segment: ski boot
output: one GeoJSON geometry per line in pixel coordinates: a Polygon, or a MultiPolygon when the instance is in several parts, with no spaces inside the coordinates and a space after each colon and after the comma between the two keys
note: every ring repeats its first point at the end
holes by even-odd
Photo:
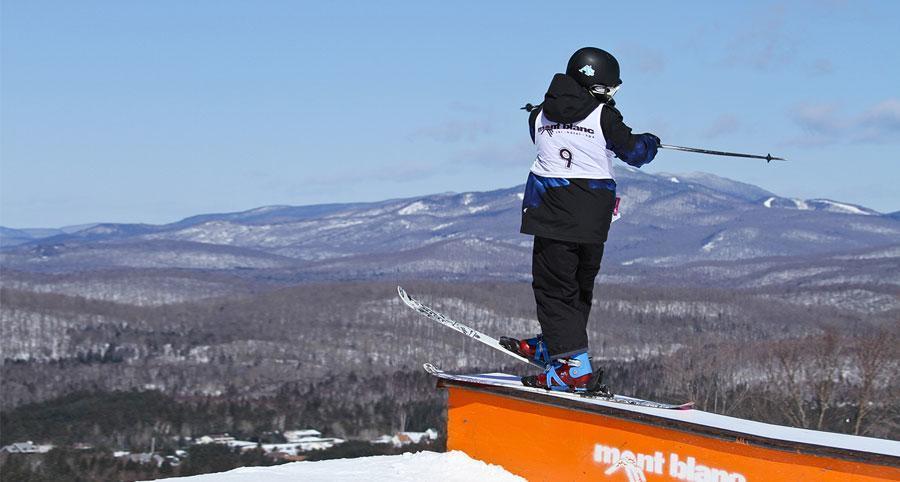
{"type": "Polygon", "coordinates": [[[603,369],[593,370],[587,352],[583,352],[572,357],[551,362],[542,374],[521,377],[522,384],[529,387],[542,388],[548,390],[572,392],[596,396],[611,396],[608,388],[602,384],[603,369]]]}
{"type": "Polygon", "coordinates": [[[533,361],[545,367],[551,364],[551,360],[542,336],[540,334],[532,338],[519,340],[514,338],[504,336],[500,337],[499,342],[504,348],[518,355],[533,361]]]}

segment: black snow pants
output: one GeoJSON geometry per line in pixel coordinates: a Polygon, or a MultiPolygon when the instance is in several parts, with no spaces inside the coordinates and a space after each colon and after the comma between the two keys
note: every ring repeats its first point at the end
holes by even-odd
{"type": "Polygon", "coordinates": [[[594,280],[599,271],[604,248],[604,243],[588,244],[556,240],[534,236],[532,268],[533,280],[532,284],[537,308],[537,316],[551,358],[560,358],[586,351],[588,346],[587,324],[591,308],[594,280]]]}

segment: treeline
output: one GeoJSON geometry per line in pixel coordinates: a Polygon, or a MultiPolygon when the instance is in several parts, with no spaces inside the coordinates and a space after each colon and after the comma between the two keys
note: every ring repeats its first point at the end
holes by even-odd
{"type": "MultiPolygon", "coordinates": [[[[130,460],[115,458],[110,452],[102,450],[77,450],[62,448],[55,448],[45,454],[14,455],[6,456],[0,463],[0,482],[81,482],[150,480],[225,471],[244,466],[265,466],[274,465],[278,463],[267,457],[259,449],[242,452],[223,445],[197,445],[187,449],[188,457],[183,463],[174,464],[167,460],[160,465],[153,463],[140,463],[130,460]]],[[[161,451],[168,456],[172,451],[161,451]]]]}
{"type": "MultiPolygon", "coordinates": [[[[897,329],[850,334],[832,329],[819,334],[774,341],[765,347],[729,343],[688,345],[668,353],[622,360],[596,359],[606,370],[606,382],[617,393],[673,402],[695,401],[699,409],[737,417],[804,428],[897,439],[900,435],[900,387],[896,381],[899,365],[897,329]]],[[[64,445],[81,442],[116,449],[148,450],[154,437],[158,447],[175,448],[200,435],[227,432],[239,437],[262,441],[259,436],[308,426],[341,438],[368,438],[401,430],[421,430],[444,427],[445,400],[431,377],[418,370],[362,377],[352,371],[310,383],[289,382],[280,386],[272,397],[243,397],[236,389],[215,397],[176,398],[157,391],[75,393],[50,401],[26,405],[0,413],[3,430],[0,441],[4,444],[27,439],[64,445]]],[[[522,365],[510,371],[524,373],[530,370],[522,365]]]]}
{"type": "Polygon", "coordinates": [[[826,327],[821,333],[770,341],[764,345],[721,344],[717,345],[695,344],[658,358],[660,379],[658,386],[675,396],[695,401],[702,410],[759,421],[803,428],[894,439],[900,438],[900,386],[897,376],[900,371],[900,326],[890,326],[858,332],[826,327]]]}
{"type": "Polygon", "coordinates": [[[5,444],[27,440],[64,445],[83,443],[115,450],[149,451],[154,438],[157,447],[174,449],[185,444],[188,439],[214,433],[228,433],[254,442],[263,434],[301,428],[315,428],[330,436],[367,438],[403,430],[422,431],[443,426],[443,408],[432,378],[421,372],[396,372],[363,379],[352,373],[337,375],[328,383],[322,381],[306,385],[286,384],[272,397],[246,399],[228,393],[221,396],[180,399],[155,391],[109,392],[79,392],[48,401],[20,406],[12,410],[0,412],[0,443],[5,444]]]}
{"type": "MultiPolygon", "coordinates": [[[[3,336],[0,342],[4,359],[0,400],[7,416],[25,405],[79,392],[98,393],[154,389],[184,404],[213,403],[202,410],[220,419],[221,430],[198,410],[193,422],[164,417],[164,433],[191,437],[200,431],[228,431],[309,424],[338,436],[367,430],[385,433],[402,420],[437,420],[442,400],[420,368],[425,361],[454,371],[500,370],[524,372],[512,359],[424,319],[401,304],[395,294],[396,283],[370,282],[300,285],[250,296],[149,307],[105,302],[69,296],[4,289],[0,293],[3,336]]],[[[872,435],[897,432],[897,409],[888,400],[896,400],[897,380],[884,373],[897,373],[897,350],[861,349],[876,340],[897,340],[897,310],[865,315],[828,306],[803,306],[742,291],[598,284],[590,329],[592,354],[609,367],[610,385],[618,392],[649,398],[697,401],[703,409],[766,421],[872,435]],[[877,363],[863,357],[864,353],[880,353],[877,363]]],[[[404,281],[413,294],[456,319],[493,334],[531,335],[539,331],[529,284],[504,282],[454,283],[404,281]]],[[[131,433],[128,444],[147,444],[159,427],[149,421],[131,433]]],[[[21,431],[17,436],[38,440],[38,434],[21,431]]],[[[3,440],[13,440],[5,426],[3,440]]],[[[90,425],[76,433],[93,433],[90,425]]]]}
{"type": "MultiPolygon", "coordinates": [[[[260,448],[243,450],[216,444],[193,445],[187,448],[187,455],[181,463],[174,464],[167,460],[160,465],[154,463],[142,464],[133,461],[114,458],[109,452],[98,450],[77,450],[56,448],[45,454],[23,455],[0,457],[0,482],[88,482],[146,480],[222,472],[240,467],[277,465],[283,463],[266,456],[260,448]]],[[[305,459],[311,461],[380,455],[394,455],[409,451],[430,450],[444,451],[446,440],[440,439],[432,443],[411,444],[399,448],[389,444],[374,444],[362,441],[349,441],[329,449],[310,452],[305,459]]],[[[172,455],[172,450],[162,450],[161,455],[172,455]]]]}

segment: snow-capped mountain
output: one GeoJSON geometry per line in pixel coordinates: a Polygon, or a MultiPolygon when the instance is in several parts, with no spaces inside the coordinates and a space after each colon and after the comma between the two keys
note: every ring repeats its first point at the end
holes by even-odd
{"type": "MultiPolygon", "coordinates": [[[[237,213],[204,214],[166,225],[124,224],[97,224],[72,232],[53,232],[51,236],[27,239],[21,230],[3,229],[2,263],[7,267],[27,271],[65,271],[116,267],[157,268],[287,270],[291,277],[366,278],[398,273],[452,277],[521,277],[527,275],[531,238],[518,233],[522,186],[485,192],[449,193],[377,202],[304,206],[270,206],[237,213]]],[[[606,273],[616,266],[670,266],[688,263],[815,255],[899,244],[900,220],[858,205],[822,199],[804,200],[781,197],[758,187],[703,173],[677,174],[650,174],[628,167],[620,170],[618,182],[623,218],[612,227],[606,255],[606,273]]]]}
{"type": "Polygon", "coordinates": [[[880,213],[865,207],[853,204],[838,202],[826,199],[815,199],[805,200],[793,198],[782,198],[775,196],[767,197],[763,202],[763,206],[770,208],[777,208],[790,209],[823,211],[846,214],[867,215],[879,215],[880,213]]]}

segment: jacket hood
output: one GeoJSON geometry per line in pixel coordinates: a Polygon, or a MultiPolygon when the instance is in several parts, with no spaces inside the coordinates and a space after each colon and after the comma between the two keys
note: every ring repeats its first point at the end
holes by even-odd
{"type": "Polygon", "coordinates": [[[572,123],[580,121],[586,117],[599,106],[600,102],[586,89],[579,84],[575,79],[567,75],[558,73],[553,78],[544,98],[542,106],[544,115],[553,122],[572,123]]]}

